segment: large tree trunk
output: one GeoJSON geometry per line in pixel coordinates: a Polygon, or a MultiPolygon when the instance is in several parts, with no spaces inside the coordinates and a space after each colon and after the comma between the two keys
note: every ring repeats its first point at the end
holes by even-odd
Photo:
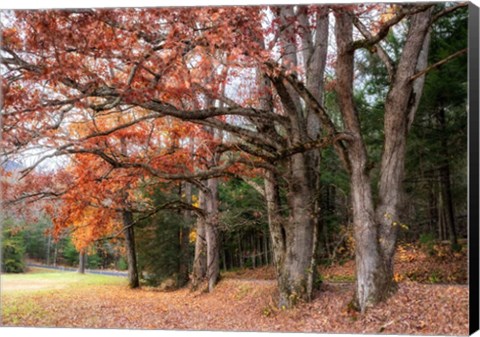
{"type": "Polygon", "coordinates": [[[219,279],[220,273],[220,246],[218,222],[218,181],[215,177],[207,180],[205,188],[199,192],[199,199],[200,207],[205,211],[205,216],[197,218],[197,236],[195,250],[195,256],[193,270],[192,288],[195,290],[206,277],[208,284],[208,291],[212,292],[219,279]]]}
{"type": "Polygon", "coordinates": [[[399,63],[385,103],[384,133],[385,137],[380,173],[379,189],[379,202],[376,213],[376,218],[379,225],[379,241],[386,272],[389,279],[394,279],[393,264],[396,245],[397,234],[400,222],[402,202],[402,182],[404,178],[404,170],[407,138],[409,122],[414,119],[415,111],[412,112],[412,106],[416,104],[416,99],[421,93],[418,88],[414,92],[414,83],[410,79],[418,71],[417,66],[422,50],[428,48],[428,43],[425,43],[430,24],[430,20],[433,8],[431,8],[412,16],[410,23],[410,27],[399,63]]]}
{"type": "MultiPolygon", "coordinates": [[[[201,282],[205,279],[207,271],[207,262],[206,239],[205,218],[202,216],[198,216],[196,223],[196,235],[195,250],[193,266],[192,281],[192,288],[197,289],[201,282]]],[[[201,209],[205,209],[205,196],[204,192],[200,190],[199,193],[199,206],[201,209]]]]}
{"type": "MultiPolygon", "coordinates": [[[[355,244],[356,276],[356,290],[354,300],[359,309],[364,312],[369,305],[383,300],[395,289],[392,278],[389,275],[382,260],[382,256],[377,238],[377,224],[376,222],[369,177],[365,170],[366,161],[355,162],[351,156],[350,160],[352,161],[352,169],[350,186],[355,244]]],[[[355,152],[355,150],[350,150],[350,152],[355,152]]]]}
{"type": "MultiPolygon", "coordinates": [[[[286,159],[272,164],[278,168],[287,169],[286,177],[288,182],[287,187],[288,220],[281,214],[279,177],[273,172],[266,172],[265,181],[265,192],[272,243],[273,257],[275,264],[280,295],[279,307],[291,307],[299,300],[311,300],[316,273],[316,257],[319,228],[319,182],[320,151],[314,149],[306,153],[297,153],[286,159]]],[[[306,7],[285,6],[277,8],[278,17],[284,28],[279,36],[282,49],[282,63],[287,69],[299,65],[297,58],[300,53],[295,40],[300,37],[302,44],[301,48],[306,76],[306,87],[320,103],[323,95],[323,80],[328,42],[328,10],[315,12],[317,23],[316,32],[311,32],[309,13],[306,7]]],[[[320,135],[320,119],[309,106],[303,106],[299,94],[288,84],[277,78],[273,78],[273,83],[289,121],[289,134],[284,140],[287,146],[293,146],[317,139],[320,135]]],[[[259,86],[262,96],[260,100],[262,109],[271,111],[274,107],[270,89],[270,81],[264,77],[259,79],[259,86]]],[[[267,134],[278,137],[279,135],[271,125],[258,124],[258,129],[267,134]]]]}
{"type": "Polygon", "coordinates": [[[350,166],[350,188],[354,233],[356,248],[355,254],[356,258],[356,281],[355,302],[362,311],[371,303],[375,303],[382,299],[387,291],[388,283],[377,239],[377,227],[370,183],[369,173],[367,167],[368,159],[366,150],[361,133],[360,122],[354,106],[353,95],[354,51],[350,48],[352,41],[352,31],[353,27],[352,18],[346,12],[338,12],[336,16],[336,37],[338,49],[338,54],[336,67],[337,81],[336,91],[346,130],[354,137],[348,144],[348,159],[350,166]]]}
{"type": "Polygon", "coordinates": [[[281,215],[280,192],[278,178],[272,173],[267,171],[265,181],[265,188],[271,238],[280,296],[279,301],[279,307],[289,308],[293,306],[300,300],[310,301],[312,297],[316,264],[315,255],[317,240],[316,226],[312,217],[312,200],[309,189],[304,156],[292,157],[291,169],[291,179],[289,183],[288,200],[290,212],[288,220],[281,215]]]}
{"type": "Polygon", "coordinates": [[[137,262],[135,244],[134,230],[133,223],[133,214],[129,211],[123,211],[122,218],[123,216],[123,222],[126,248],[128,268],[128,280],[130,288],[137,288],[140,286],[139,282],[139,278],[137,266],[137,262]]]}
{"type": "Polygon", "coordinates": [[[309,155],[301,154],[297,154],[291,157],[291,166],[292,168],[288,199],[291,206],[289,224],[287,232],[287,257],[286,262],[290,271],[288,273],[291,280],[292,284],[296,291],[301,290],[299,297],[306,300],[311,300],[314,283],[314,279],[316,276],[316,257],[318,238],[318,216],[316,211],[317,201],[315,197],[316,185],[310,185],[316,183],[309,171],[313,168],[308,166],[309,155]]]}
{"type": "MultiPolygon", "coordinates": [[[[288,182],[287,186],[288,190],[287,195],[289,210],[289,218],[286,222],[280,213],[280,205],[278,177],[267,171],[265,182],[267,205],[269,216],[269,224],[271,233],[280,295],[279,306],[289,308],[295,305],[299,299],[309,301],[312,295],[316,265],[315,257],[317,240],[317,217],[314,210],[315,204],[313,188],[309,185],[313,183],[309,179],[312,175],[308,165],[308,156],[304,153],[293,154],[285,163],[277,163],[277,166],[288,166],[287,178],[288,182]]],[[[296,104],[291,98],[282,82],[277,80],[273,81],[282,101],[288,112],[292,127],[292,139],[288,139],[290,144],[298,144],[306,135],[305,126],[301,121],[300,115],[296,108],[296,104]]]]}
{"type": "MultiPolygon", "coordinates": [[[[307,153],[298,153],[291,156],[284,165],[288,167],[287,178],[287,198],[289,209],[289,219],[277,230],[281,235],[281,239],[284,243],[283,249],[276,254],[283,258],[276,258],[277,264],[278,278],[280,293],[280,307],[292,307],[300,299],[307,301],[311,299],[316,265],[315,257],[318,232],[318,216],[314,210],[317,204],[315,197],[316,181],[312,173],[314,169],[310,166],[313,162],[307,153]]],[[[273,82],[283,104],[288,113],[292,130],[291,138],[287,141],[291,145],[306,142],[306,124],[284,84],[279,79],[273,82]]],[[[280,246],[274,244],[274,251],[280,246]]]]}
{"type": "MultiPolygon", "coordinates": [[[[272,172],[266,172],[265,186],[273,253],[280,295],[279,307],[292,307],[299,300],[311,300],[316,278],[316,258],[319,228],[319,212],[320,208],[319,195],[320,182],[319,175],[320,153],[317,149],[305,153],[294,154],[283,163],[275,163],[276,166],[288,167],[287,199],[289,208],[289,218],[285,220],[280,211],[280,189],[278,177],[272,172]]],[[[306,81],[307,87],[318,101],[321,102],[323,91],[323,76],[326,60],[328,29],[328,15],[326,11],[317,13],[318,24],[315,34],[315,42],[311,31],[306,7],[300,7],[296,14],[292,6],[279,8],[280,21],[287,27],[280,36],[283,46],[283,64],[287,67],[297,66],[297,46],[292,41],[296,33],[293,22],[296,20],[301,31],[303,62],[307,75],[306,81]]],[[[320,122],[318,116],[314,114],[308,106],[303,109],[299,96],[292,87],[280,80],[274,79],[274,85],[289,119],[291,130],[287,142],[290,146],[317,139],[320,134],[320,122]]],[[[264,97],[264,109],[272,106],[271,97],[264,97]]],[[[268,81],[262,81],[261,86],[269,86],[268,81]]],[[[269,92],[263,88],[262,92],[269,92]]]]}
{"type": "Polygon", "coordinates": [[[348,160],[350,165],[351,193],[356,250],[356,263],[357,281],[355,298],[360,310],[364,312],[368,306],[384,299],[396,288],[393,276],[393,259],[395,251],[401,204],[401,187],[404,171],[406,140],[409,124],[416,114],[413,108],[417,99],[411,95],[421,95],[421,88],[417,87],[414,93],[413,83],[410,79],[416,72],[420,53],[424,46],[431,15],[431,8],[413,16],[401,57],[386,100],[384,128],[385,140],[380,173],[378,207],[374,209],[368,169],[368,159],[364,141],[362,137],[359,118],[354,106],[353,95],[354,53],[352,46],[352,17],[344,11],[336,12],[336,35],[338,54],[336,67],[337,79],[336,89],[345,127],[352,137],[348,145],[348,160]]]}

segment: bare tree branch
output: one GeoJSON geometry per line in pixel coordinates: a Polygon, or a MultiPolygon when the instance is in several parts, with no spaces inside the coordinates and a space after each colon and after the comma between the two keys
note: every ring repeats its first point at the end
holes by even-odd
{"type": "Polygon", "coordinates": [[[348,171],[350,170],[348,158],[347,150],[341,140],[348,140],[343,137],[338,137],[339,133],[336,129],[335,125],[332,121],[323,107],[309,91],[301,81],[293,74],[287,74],[284,69],[272,63],[267,63],[267,65],[270,69],[272,73],[272,76],[280,77],[286,80],[300,95],[305,102],[311,107],[312,111],[318,115],[322,123],[323,128],[325,128],[329,136],[335,138],[333,145],[343,164],[345,169],[348,171]]]}
{"type": "Polygon", "coordinates": [[[468,7],[469,3],[467,2],[462,2],[450,7],[448,7],[437,13],[432,17],[431,22],[432,24],[440,18],[456,10],[461,8],[468,7]]]}
{"type": "Polygon", "coordinates": [[[362,48],[366,48],[368,49],[375,45],[382,40],[389,34],[390,28],[399,22],[407,16],[413,15],[420,12],[424,11],[435,5],[432,4],[425,4],[421,5],[402,5],[396,15],[384,23],[380,28],[377,34],[368,38],[360,40],[354,41],[351,46],[349,50],[354,50],[362,48]]]}
{"type": "MultiPolygon", "coordinates": [[[[376,52],[379,57],[383,62],[385,64],[390,82],[393,80],[394,75],[395,71],[394,66],[394,62],[383,48],[378,44],[373,48],[371,48],[371,52],[376,52]]],[[[372,35],[367,28],[356,15],[351,15],[355,26],[362,34],[365,38],[369,39],[373,39],[372,35]]]]}
{"type": "Polygon", "coordinates": [[[424,75],[428,72],[443,65],[444,64],[468,52],[468,48],[465,48],[452,54],[444,59],[441,60],[432,65],[417,73],[410,77],[410,81],[413,81],[418,78],[424,75]]]}

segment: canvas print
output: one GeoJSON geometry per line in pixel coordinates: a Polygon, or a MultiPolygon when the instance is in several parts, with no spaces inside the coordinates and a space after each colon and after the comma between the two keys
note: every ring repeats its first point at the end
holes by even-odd
{"type": "Polygon", "coordinates": [[[469,334],[468,229],[468,2],[439,2],[435,3],[381,3],[16,10],[1,10],[0,72],[2,79],[0,168],[2,205],[1,276],[1,325],[5,327],[48,327],[374,334],[461,335],[469,334]]]}

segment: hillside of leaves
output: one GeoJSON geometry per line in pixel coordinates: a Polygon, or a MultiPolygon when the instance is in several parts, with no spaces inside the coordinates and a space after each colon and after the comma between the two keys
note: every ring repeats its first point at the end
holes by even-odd
{"type": "MultiPolygon", "coordinates": [[[[467,246],[463,246],[461,250],[455,252],[451,250],[448,244],[439,242],[430,242],[427,244],[414,244],[408,243],[399,245],[397,249],[395,264],[395,278],[397,282],[413,282],[425,284],[451,284],[466,285],[468,280],[467,246]]],[[[346,259],[327,265],[320,266],[319,271],[322,280],[326,282],[353,282],[355,279],[355,264],[353,259],[346,259]]],[[[228,276],[235,279],[242,279],[275,280],[275,271],[272,265],[263,267],[254,269],[243,269],[227,273],[228,276]]]]}

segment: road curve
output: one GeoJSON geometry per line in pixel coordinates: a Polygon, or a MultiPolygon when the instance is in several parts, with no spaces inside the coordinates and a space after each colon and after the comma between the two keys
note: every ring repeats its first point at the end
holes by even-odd
{"type": "MultiPolygon", "coordinates": [[[[79,269],[69,267],[57,266],[51,266],[39,264],[30,263],[26,263],[28,267],[32,267],[39,268],[56,270],[68,272],[77,272],[78,270],[79,269]]],[[[106,275],[111,276],[126,277],[128,276],[128,272],[116,271],[97,270],[95,269],[85,269],[85,273],[96,274],[106,275]]]]}

